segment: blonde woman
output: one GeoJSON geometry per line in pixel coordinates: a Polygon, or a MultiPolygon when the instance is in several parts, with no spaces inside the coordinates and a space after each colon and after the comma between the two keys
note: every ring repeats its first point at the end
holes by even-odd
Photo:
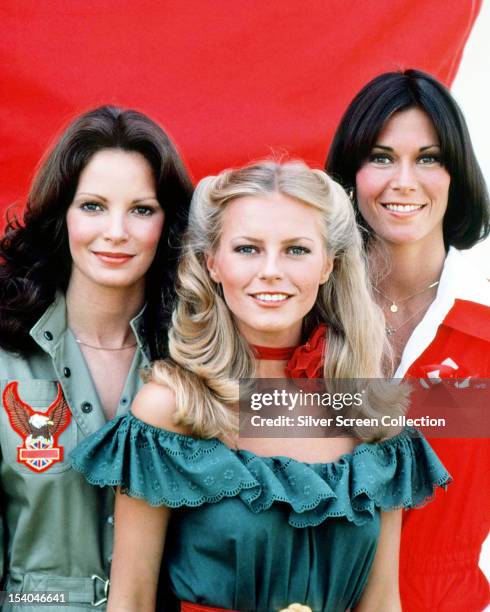
{"type": "MultiPolygon", "coordinates": [[[[385,343],[383,320],[369,293],[362,255],[362,244],[351,206],[343,190],[325,174],[298,162],[278,163],[267,161],[205,179],[198,185],[191,207],[190,224],[178,276],[178,298],[169,339],[170,359],[154,364],[149,381],[137,396],[130,415],[114,421],[75,452],[74,464],[92,483],[119,486],[116,516],[116,538],[109,611],[155,611],[158,578],[163,555],[171,587],[185,611],[209,610],[276,611],[298,603],[306,610],[336,612],[348,609],[386,611],[400,610],[397,582],[400,508],[424,503],[436,486],[448,483],[449,476],[420,435],[408,430],[375,444],[383,432],[373,432],[371,441],[363,442],[357,437],[296,439],[274,438],[239,438],[237,423],[238,380],[253,377],[281,378],[292,377],[364,378],[380,376],[385,343]]],[[[394,413],[401,409],[405,397],[397,389],[365,412],[394,413]]]]}

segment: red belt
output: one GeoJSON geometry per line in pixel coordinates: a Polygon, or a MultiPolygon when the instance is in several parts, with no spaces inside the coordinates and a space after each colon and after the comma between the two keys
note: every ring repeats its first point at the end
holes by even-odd
{"type": "MultiPolygon", "coordinates": [[[[183,612],[238,612],[236,611],[221,608],[211,607],[201,605],[182,601],[180,611],[183,612]]],[[[350,612],[349,608],[346,612],[350,612]]]]}
{"type": "Polygon", "coordinates": [[[181,612],[238,612],[221,608],[210,607],[189,602],[182,601],[181,604],[181,609],[180,607],[181,612]]]}

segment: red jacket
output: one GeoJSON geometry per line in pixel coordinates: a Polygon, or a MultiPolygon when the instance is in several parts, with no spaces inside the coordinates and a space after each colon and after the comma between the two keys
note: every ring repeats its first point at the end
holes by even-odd
{"type": "MultiPolygon", "coordinates": [[[[404,612],[481,612],[490,601],[489,584],[478,565],[481,547],[490,530],[490,439],[431,439],[432,446],[452,476],[454,481],[446,492],[437,491],[435,501],[422,510],[410,510],[404,514],[400,559],[400,587],[404,612]]],[[[428,376],[427,365],[450,363],[456,375],[490,378],[490,283],[473,272],[463,253],[450,249],[444,267],[436,299],[410,338],[405,348],[396,376],[407,378],[428,376]]],[[[435,368],[438,376],[445,377],[444,373],[435,368]]]]}

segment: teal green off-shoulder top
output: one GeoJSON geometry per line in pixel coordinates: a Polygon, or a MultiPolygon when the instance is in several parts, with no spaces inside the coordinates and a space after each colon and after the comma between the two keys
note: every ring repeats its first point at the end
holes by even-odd
{"type": "Polygon", "coordinates": [[[342,612],[355,605],[363,591],[374,557],[380,529],[380,511],[423,505],[432,495],[435,487],[447,485],[451,478],[418,430],[407,429],[395,437],[377,444],[359,444],[351,454],[344,454],[336,462],[308,464],[286,457],[261,457],[245,450],[232,450],[217,439],[198,439],[152,427],[129,413],[111,421],[98,432],[83,441],[72,454],[73,465],[94,485],[119,486],[130,496],[144,499],[153,506],[163,505],[174,508],[165,546],[165,564],[173,591],[179,599],[205,605],[247,612],[273,612],[296,602],[307,605],[315,612],[342,612]]]}

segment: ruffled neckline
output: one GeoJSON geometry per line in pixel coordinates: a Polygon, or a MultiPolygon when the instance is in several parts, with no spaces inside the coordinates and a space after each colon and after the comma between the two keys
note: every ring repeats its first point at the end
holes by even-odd
{"type": "Polygon", "coordinates": [[[80,444],[72,455],[73,467],[84,474],[90,483],[102,486],[118,486],[132,497],[144,499],[151,505],[174,508],[199,506],[205,503],[216,503],[226,498],[237,497],[254,513],[264,512],[276,503],[286,504],[288,524],[299,528],[318,525],[330,518],[342,517],[360,526],[375,516],[376,509],[389,510],[423,505],[432,497],[435,487],[447,485],[451,479],[423,436],[417,430],[407,429],[396,436],[376,444],[361,443],[350,453],[345,453],[334,462],[307,463],[285,456],[264,457],[244,449],[233,450],[217,439],[199,439],[151,426],[128,413],[115,419],[80,444]]]}
{"type": "Polygon", "coordinates": [[[235,455],[251,457],[255,459],[265,461],[293,462],[313,468],[323,468],[339,464],[358,452],[362,452],[362,447],[381,447],[394,444],[399,440],[410,436],[419,438],[424,436],[415,427],[406,427],[401,432],[394,436],[375,443],[360,442],[351,452],[343,453],[336,460],[325,462],[308,462],[285,455],[261,455],[244,448],[233,448],[227,445],[218,438],[199,438],[157,427],[146,422],[137,417],[129,410],[123,417],[130,416],[132,420],[138,423],[139,427],[144,429],[151,430],[156,434],[166,434],[186,442],[190,440],[203,443],[214,443],[235,455]]]}

